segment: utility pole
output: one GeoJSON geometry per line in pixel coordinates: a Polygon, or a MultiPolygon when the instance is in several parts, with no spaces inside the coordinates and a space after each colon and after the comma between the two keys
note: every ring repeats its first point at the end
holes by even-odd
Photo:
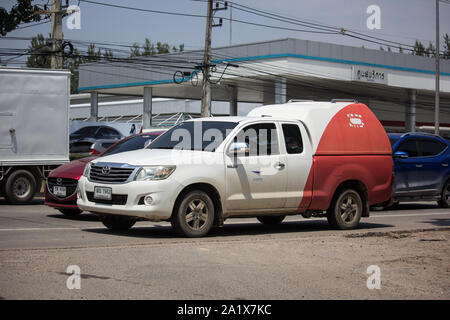
{"type": "Polygon", "coordinates": [[[435,134],[439,135],[439,101],[440,97],[439,93],[440,89],[440,85],[439,80],[440,82],[439,54],[440,50],[439,41],[439,0],[436,0],[436,49],[435,60],[436,68],[435,81],[435,117],[434,122],[435,130],[435,134]]]}
{"type": "Polygon", "coordinates": [[[202,72],[203,72],[202,100],[201,107],[201,117],[211,117],[211,94],[210,71],[210,64],[211,58],[210,54],[211,48],[211,41],[212,27],[217,27],[222,26],[222,18],[219,19],[219,24],[213,24],[213,12],[221,10],[225,10],[229,7],[227,2],[225,2],[224,7],[219,7],[219,3],[216,3],[216,9],[213,8],[213,0],[208,0],[207,13],[205,44],[203,64],[202,72]]]}
{"type": "Polygon", "coordinates": [[[211,40],[212,18],[212,4],[213,0],[208,0],[207,13],[206,29],[205,42],[204,56],[203,63],[203,83],[202,94],[201,113],[201,117],[207,117],[211,116],[211,85],[209,81],[210,59],[211,40]]]}
{"type": "Polygon", "coordinates": [[[232,44],[232,3],[230,3],[230,16],[229,20],[230,26],[229,42],[229,46],[233,45],[232,44]]]}
{"type": "Polygon", "coordinates": [[[52,0],[51,17],[51,26],[52,48],[51,65],[51,69],[62,69],[63,65],[62,54],[61,50],[62,40],[62,15],[63,11],[61,9],[61,0],[52,0]]]}

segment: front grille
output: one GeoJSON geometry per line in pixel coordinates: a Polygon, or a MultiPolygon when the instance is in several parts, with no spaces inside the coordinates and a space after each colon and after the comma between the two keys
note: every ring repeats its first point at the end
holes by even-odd
{"type": "Polygon", "coordinates": [[[90,171],[90,180],[93,181],[111,183],[122,183],[128,180],[128,179],[134,170],[133,168],[124,168],[110,167],[108,173],[103,172],[104,167],[100,166],[92,165],[90,171]]]}
{"type": "Polygon", "coordinates": [[[118,205],[125,205],[127,201],[127,195],[119,194],[112,194],[112,199],[110,200],[98,199],[94,199],[94,193],[92,192],[88,192],[87,190],[86,194],[89,201],[92,202],[103,204],[118,205]]]}
{"type": "Polygon", "coordinates": [[[52,195],[53,196],[60,199],[66,198],[72,196],[76,191],[78,180],[74,179],[64,178],[58,178],[52,177],[47,179],[47,187],[49,191],[52,195]],[[59,186],[66,187],[66,196],[63,197],[57,196],[53,193],[53,190],[54,186],[59,186]]]}

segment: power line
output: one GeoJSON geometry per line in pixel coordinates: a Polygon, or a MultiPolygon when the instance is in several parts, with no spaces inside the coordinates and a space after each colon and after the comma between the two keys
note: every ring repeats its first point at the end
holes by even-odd
{"type": "MultiPolygon", "coordinates": [[[[202,15],[185,13],[164,11],[160,10],[147,9],[127,6],[105,3],[88,0],[81,0],[79,1],[98,5],[116,8],[136,11],[171,15],[189,17],[203,18],[207,18],[207,16],[202,15]]],[[[278,26],[263,24],[259,23],[233,19],[233,21],[243,24],[258,26],[268,28],[283,30],[301,32],[312,33],[329,34],[338,33],[334,31],[333,32],[327,31],[317,31],[311,30],[290,28],[278,26]]],[[[230,20],[230,18],[224,17],[220,19],[226,20],[230,20]]]]}
{"type": "MultiPolygon", "coordinates": [[[[287,23],[296,24],[304,26],[311,28],[315,28],[319,30],[329,30],[331,34],[340,34],[361,40],[386,46],[391,47],[395,47],[399,49],[410,51],[414,51],[414,46],[396,41],[389,40],[359,32],[347,29],[337,27],[333,26],[329,26],[322,24],[309,22],[280,15],[276,14],[272,12],[265,11],[229,1],[230,3],[234,4],[236,9],[252,14],[270,19],[281,21],[287,23]]],[[[224,0],[217,0],[220,1],[224,0]]]]}
{"type": "Polygon", "coordinates": [[[23,29],[33,27],[40,25],[46,24],[52,21],[49,20],[47,20],[45,21],[33,24],[28,24],[23,26],[19,26],[15,28],[15,30],[19,29],[23,29]]]}

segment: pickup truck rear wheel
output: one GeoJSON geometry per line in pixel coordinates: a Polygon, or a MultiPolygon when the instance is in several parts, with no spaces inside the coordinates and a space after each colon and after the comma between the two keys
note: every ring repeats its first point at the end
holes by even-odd
{"type": "Polygon", "coordinates": [[[210,197],[206,192],[199,190],[195,190],[184,195],[178,202],[171,219],[171,223],[174,230],[179,234],[186,237],[201,237],[207,234],[212,227],[214,219],[215,210],[213,202],[210,197]]]}
{"type": "Polygon", "coordinates": [[[441,198],[439,202],[440,206],[444,208],[449,208],[450,206],[450,179],[448,180],[447,180],[443,187],[441,195],[441,198]]]}
{"type": "Polygon", "coordinates": [[[351,229],[355,228],[358,224],[362,215],[363,205],[360,195],[356,191],[352,189],[347,189],[337,192],[332,202],[330,207],[327,212],[327,219],[330,224],[335,228],[343,230],[347,229],[351,229]]]}
{"type": "Polygon", "coordinates": [[[5,186],[5,194],[8,201],[13,204],[26,204],[30,202],[33,198],[35,194],[36,190],[36,181],[33,175],[29,171],[21,169],[13,172],[7,179],[5,186]]]}
{"type": "Polygon", "coordinates": [[[279,224],[284,220],[285,216],[283,215],[281,216],[258,216],[257,219],[260,222],[264,224],[270,225],[274,225],[279,224]]]}
{"type": "Polygon", "coordinates": [[[101,217],[102,222],[108,229],[118,231],[124,231],[129,229],[136,223],[136,219],[124,216],[114,215],[106,215],[101,217]]]}

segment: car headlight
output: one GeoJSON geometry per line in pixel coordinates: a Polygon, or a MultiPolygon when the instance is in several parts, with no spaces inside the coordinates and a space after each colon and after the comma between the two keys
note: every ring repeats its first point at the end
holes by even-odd
{"type": "Polygon", "coordinates": [[[134,179],[136,181],[160,180],[161,180],[165,179],[171,175],[174,170],[175,170],[176,166],[148,166],[140,168],[134,179]]]}
{"type": "Polygon", "coordinates": [[[88,178],[90,173],[91,163],[88,163],[85,167],[84,169],[83,176],[87,178],[88,178]]]}

